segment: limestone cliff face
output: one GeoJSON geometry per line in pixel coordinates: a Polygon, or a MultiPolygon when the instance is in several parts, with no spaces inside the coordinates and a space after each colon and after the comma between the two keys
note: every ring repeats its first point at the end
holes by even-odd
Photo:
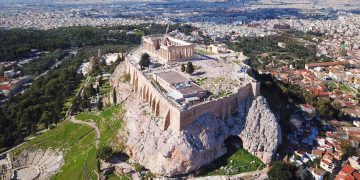
{"type": "Polygon", "coordinates": [[[247,150],[261,159],[266,164],[270,163],[272,158],[275,154],[278,146],[282,143],[281,129],[274,115],[269,108],[265,98],[261,97],[257,97],[252,103],[252,105],[246,117],[244,128],[240,135],[240,136],[243,141],[243,147],[247,150]]]}
{"type": "Polygon", "coordinates": [[[266,101],[262,96],[255,99],[249,99],[239,106],[235,115],[224,120],[216,117],[212,114],[205,114],[201,116],[184,130],[180,132],[175,132],[170,129],[163,131],[161,127],[162,123],[162,119],[151,116],[150,110],[147,105],[141,102],[136,94],[133,94],[129,85],[122,82],[119,78],[122,72],[121,64],[116,70],[113,77],[112,82],[116,92],[117,102],[123,101],[127,109],[126,116],[126,127],[119,135],[119,139],[123,139],[127,145],[129,154],[133,160],[140,163],[153,172],[159,175],[171,176],[188,173],[199,168],[204,165],[209,163],[226,153],[227,150],[224,144],[225,139],[232,135],[238,136],[242,139],[244,148],[261,159],[264,163],[269,163],[281,141],[281,135],[280,128],[275,117],[267,105],[266,101]]]}

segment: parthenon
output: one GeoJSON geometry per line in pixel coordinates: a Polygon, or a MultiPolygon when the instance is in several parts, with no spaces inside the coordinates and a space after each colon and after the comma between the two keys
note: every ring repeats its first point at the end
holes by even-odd
{"type": "Polygon", "coordinates": [[[148,36],[143,38],[143,44],[145,51],[149,53],[151,55],[155,56],[159,58],[166,63],[170,61],[174,61],[187,59],[191,59],[194,55],[194,49],[195,45],[178,39],[176,39],[166,35],[162,36],[158,35],[160,36],[148,36]]]}

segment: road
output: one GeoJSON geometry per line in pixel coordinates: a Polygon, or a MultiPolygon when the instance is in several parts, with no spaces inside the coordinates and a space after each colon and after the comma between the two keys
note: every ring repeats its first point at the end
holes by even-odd
{"type": "Polygon", "coordinates": [[[99,128],[98,128],[96,123],[94,122],[87,122],[79,120],[76,119],[75,116],[71,116],[67,119],[71,122],[77,124],[85,125],[90,127],[94,129],[96,133],[96,149],[100,148],[99,147],[100,141],[100,136],[101,136],[99,128]]]}
{"type": "Polygon", "coordinates": [[[63,62],[61,59],[60,61],[58,61],[54,64],[47,70],[36,77],[35,80],[39,79],[41,77],[46,76],[44,75],[48,74],[48,72],[52,70],[63,62]]]}

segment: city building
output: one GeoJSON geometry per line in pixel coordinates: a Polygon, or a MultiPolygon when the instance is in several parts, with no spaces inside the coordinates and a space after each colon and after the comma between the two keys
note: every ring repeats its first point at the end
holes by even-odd
{"type": "Polygon", "coordinates": [[[350,165],[357,170],[360,170],[360,158],[356,156],[351,156],[353,157],[349,157],[348,160],[350,165]]]}
{"type": "Polygon", "coordinates": [[[335,178],[335,180],[351,180],[349,179],[355,180],[354,176],[353,178],[353,174],[355,171],[355,169],[349,165],[347,164],[345,164],[342,168],[338,175],[335,178]]]}
{"type": "Polygon", "coordinates": [[[318,168],[313,168],[311,167],[308,169],[310,173],[311,173],[315,180],[323,180],[324,174],[325,176],[326,171],[322,170],[318,168]]]}
{"type": "Polygon", "coordinates": [[[327,154],[324,155],[320,162],[320,167],[326,171],[330,172],[331,173],[332,173],[335,167],[335,165],[333,163],[333,159],[334,159],[332,155],[331,157],[331,155],[327,153],[327,154]]]}
{"type": "Polygon", "coordinates": [[[311,63],[305,64],[305,69],[307,70],[314,69],[320,67],[329,67],[334,66],[341,65],[345,64],[342,62],[321,62],[317,63],[311,63]]]}
{"type": "Polygon", "coordinates": [[[205,98],[207,93],[204,89],[197,85],[178,73],[171,71],[167,72],[163,72],[152,75],[154,76],[154,81],[158,83],[161,87],[165,89],[169,96],[170,97],[174,99],[177,103],[184,104],[181,102],[185,102],[185,104],[194,104],[201,101],[201,100],[205,98]]]}

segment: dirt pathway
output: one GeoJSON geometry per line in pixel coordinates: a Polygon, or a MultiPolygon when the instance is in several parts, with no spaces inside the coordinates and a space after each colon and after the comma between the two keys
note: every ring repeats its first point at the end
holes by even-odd
{"type": "Polygon", "coordinates": [[[73,116],[71,116],[68,118],[70,122],[77,124],[80,124],[88,126],[94,129],[96,133],[96,149],[100,148],[99,147],[100,141],[100,136],[101,136],[99,128],[98,128],[96,123],[94,122],[87,122],[79,120],[78,120],[73,116]]]}

